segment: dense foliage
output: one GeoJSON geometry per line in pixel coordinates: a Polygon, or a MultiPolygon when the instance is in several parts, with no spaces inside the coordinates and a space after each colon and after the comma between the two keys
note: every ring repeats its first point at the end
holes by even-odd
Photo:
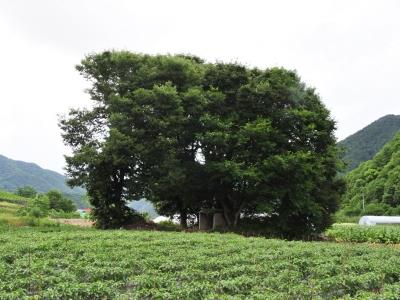
{"type": "Polygon", "coordinates": [[[291,242],[258,238],[245,238],[231,234],[171,233],[162,232],[71,230],[60,228],[55,229],[45,228],[0,231],[0,295],[5,299],[286,299],[396,299],[400,293],[400,253],[398,248],[352,244],[291,242]]]}
{"type": "Polygon", "coordinates": [[[342,204],[342,213],[349,215],[347,216],[358,215],[400,215],[400,132],[395,138],[383,147],[372,160],[367,161],[354,170],[347,174],[346,178],[347,182],[347,190],[343,197],[342,204]]]}
{"type": "Polygon", "coordinates": [[[76,212],[76,207],[71,199],[66,198],[58,190],[52,190],[45,194],[38,194],[33,198],[27,198],[0,190],[0,225],[3,224],[14,226],[39,226],[53,223],[47,218],[80,218],[80,214],[76,212]]]}
{"type": "Polygon", "coordinates": [[[341,242],[364,242],[377,243],[396,244],[400,244],[400,226],[394,225],[361,226],[354,224],[334,224],[332,228],[328,229],[325,233],[327,237],[336,241],[341,242]]]}
{"type": "Polygon", "coordinates": [[[13,192],[22,187],[30,186],[40,193],[45,193],[52,189],[56,189],[62,192],[66,196],[73,199],[78,207],[87,207],[87,202],[86,204],[83,198],[85,191],[81,188],[70,189],[66,184],[66,177],[56,172],[44,169],[35,164],[26,162],[13,160],[1,155],[0,156],[0,188],[10,192],[13,192]]]}
{"type": "Polygon", "coordinates": [[[76,207],[72,200],[64,197],[59,191],[55,190],[51,190],[45,194],[39,194],[35,196],[35,198],[29,200],[19,211],[19,216],[29,216],[37,218],[41,218],[46,217],[55,213],[57,216],[57,213],[71,213],[76,211],[76,207]]]}
{"type": "Polygon", "coordinates": [[[37,193],[36,189],[30,186],[23,186],[18,188],[15,193],[16,194],[23,197],[30,198],[35,198],[37,194],[37,193]]]}
{"type": "Polygon", "coordinates": [[[387,115],[370,124],[361,130],[339,142],[338,145],[344,148],[344,161],[348,164],[347,169],[349,171],[354,169],[362,163],[373,158],[373,157],[385,144],[391,140],[400,129],[400,116],[396,115],[387,115]]]}
{"type": "Polygon", "coordinates": [[[49,200],[49,208],[58,211],[71,212],[76,211],[77,207],[75,205],[72,200],[64,196],[63,195],[60,191],[55,190],[51,190],[46,193],[46,195],[49,200]]]}
{"type": "Polygon", "coordinates": [[[237,227],[241,213],[251,214],[257,212],[266,213],[276,220],[272,223],[285,233],[294,235],[320,231],[330,224],[330,215],[337,207],[342,184],[336,178],[338,163],[333,121],[314,90],[305,86],[295,72],[277,68],[263,70],[247,68],[238,64],[206,64],[199,58],[188,56],[157,56],[141,55],[123,51],[89,55],[77,68],[92,84],[89,92],[95,105],[89,110],[73,110],[60,122],[64,140],[74,153],[67,157],[67,169],[71,185],[84,185],[89,194],[98,226],[103,228],[118,227],[129,222],[132,216],[126,201],[144,197],[154,203],[161,214],[180,214],[182,226],[186,225],[188,215],[196,213],[204,206],[222,209],[228,227],[237,227]]]}

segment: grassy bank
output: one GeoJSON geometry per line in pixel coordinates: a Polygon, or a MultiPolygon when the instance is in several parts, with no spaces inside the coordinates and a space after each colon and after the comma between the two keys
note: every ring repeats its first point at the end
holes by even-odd
{"type": "Polygon", "coordinates": [[[46,218],[37,218],[30,216],[20,216],[18,213],[22,206],[20,205],[8,202],[0,201],[0,226],[12,226],[10,227],[33,226],[35,227],[40,226],[50,226],[56,223],[46,218]]]}
{"type": "Polygon", "coordinates": [[[24,206],[28,204],[28,201],[32,201],[32,199],[26,198],[7,192],[0,190],[0,226],[14,226],[18,227],[25,226],[47,226],[55,224],[47,218],[37,218],[30,216],[20,216],[19,212],[24,206]]]}
{"type": "Polygon", "coordinates": [[[31,199],[20,196],[3,190],[0,190],[0,201],[2,202],[6,202],[22,205],[28,204],[26,203],[31,200],[31,199]]]}

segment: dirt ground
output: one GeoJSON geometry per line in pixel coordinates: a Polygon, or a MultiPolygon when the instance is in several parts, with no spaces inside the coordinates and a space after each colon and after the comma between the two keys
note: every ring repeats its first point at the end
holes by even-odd
{"type": "Polygon", "coordinates": [[[90,227],[92,226],[94,222],[86,219],[52,219],[53,221],[61,223],[70,225],[74,225],[84,227],[90,227]]]}

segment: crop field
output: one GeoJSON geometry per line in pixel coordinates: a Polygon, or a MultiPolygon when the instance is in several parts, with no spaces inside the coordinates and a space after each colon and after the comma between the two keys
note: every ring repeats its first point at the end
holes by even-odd
{"type": "Polygon", "coordinates": [[[56,227],[20,228],[4,227],[0,228],[0,299],[339,299],[397,299],[400,294],[400,250],[394,245],[345,244],[320,242],[292,242],[259,238],[247,238],[232,234],[185,233],[146,231],[101,231],[93,229],[72,229],[66,226],[56,227]]]}
{"type": "Polygon", "coordinates": [[[332,228],[327,230],[325,234],[329,238],[336,241],[341,242],[364,242],[377,243],[396,244],[400,243],[400,226],[396,225],[388,225],[364,226],[360,226],[356,224],[349,225],[334,224],[332,228]]]}

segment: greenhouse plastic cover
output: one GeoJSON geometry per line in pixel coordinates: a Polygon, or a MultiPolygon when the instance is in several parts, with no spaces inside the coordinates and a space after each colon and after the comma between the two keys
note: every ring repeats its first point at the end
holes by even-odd
{"type": "Polygon", "coordinates": [[[359,221],[359,225],[367,225],[386,224],[400,224],[400,216],[362,216],[359,221]]]}

